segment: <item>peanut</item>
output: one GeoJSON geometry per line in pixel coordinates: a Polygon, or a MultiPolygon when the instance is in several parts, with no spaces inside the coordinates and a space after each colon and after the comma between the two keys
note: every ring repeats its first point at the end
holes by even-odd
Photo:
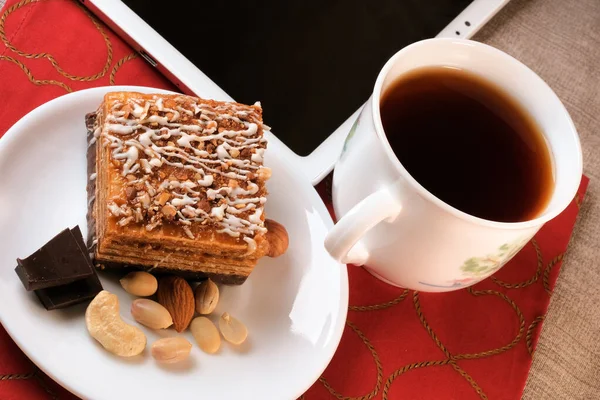
{"type": "Polygon", "coordinates": [[[219,290],[217,285],[211,280],[207,279],[198,286],[195,291],[195,305],[196,311],[200,314],[206,315],[212,313],[216,307],[219,300],[219,290]]]}
{"type": "Polygon", "coordinates": [[[192,349],[192,344],[182,337],[168,337],[157,340],[153,344],[151,350],[152,355],[157,361],[165,363],[176,363],[187,359],[192,349]]]}
{"type": "Polygon", "coordinates": [[[153,295],[157,291],[158,285],[157,279],[150,273],[143,271],[135,271],[128,274],[120,280],[121,285],[127,292],[136,296],[145,297],[153,295]]]}
{"type": "Polygon", "coordinates": [[[190,329],[199,347],[206,353],[213,354],[219,350],[221,342],[219,332],[214,324],[206,317],[197,317],[190,323],[190,329]]]}
{"type": "Polygon", "coordinates": [[[235,345],[242,344],[246,340],[248,332],[246,326],[242,322],[231,316],[227,313],[223,313],[219,321],[219,328],[224,338],[229,342],[235,345]]]}
{"type": "Polygon", "coordinates": [[[136,321],[152,329],[163,329],[167,328],[173,324],[172,318],[168,310],[160,304],[150,299],[137,299],[133,301],[131,308],[131,314],[136,321]]]}

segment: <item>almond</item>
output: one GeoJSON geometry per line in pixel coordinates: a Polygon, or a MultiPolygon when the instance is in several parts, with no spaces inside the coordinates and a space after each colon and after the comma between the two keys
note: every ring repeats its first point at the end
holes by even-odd
{"type": "Polygon", "coordinates": [[[160,279],[157,294],[158,302],[168,310],[172,317],[174,329],[178,332],[182,332],[187,328],[193,318],[195,307],[195,300],[193,291],[189,283],[182,278],[174,276],[167,276],[160,279]]]}
{"type": "Polygon", "coordinates": [[[269,249],[267,255],[270,257],[277,257],[285,253],[288,247],[289,243],[289,239],[288,234],[284,226],[277,222],[270,219],[265,219],[265,226],[267,229],[266,238],[269,245],[269,249]]]}

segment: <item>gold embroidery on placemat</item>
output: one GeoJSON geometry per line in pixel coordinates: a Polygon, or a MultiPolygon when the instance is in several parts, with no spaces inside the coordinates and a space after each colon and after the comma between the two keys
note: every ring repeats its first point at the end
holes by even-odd
{"type": "Polygon", "coordinates": [[[579,210],[581,206],[581,198],[578,192],[575,196],[574,200],[576,205],[579,210]]]}
{"type": "Polygon", "coordinates": [[[376,365],[377,373],[377,379],[375,387],[370,393],[359,397],[348,397],[344,396],[331,387],[328,381],[322,375],[319,380],[331,394],[340,400],[369,400],[376,396],[379,391],[380,390],[383,378],[383,368],[378,355],[374,347],[366,337],[363,332],[358,329],[358,327],[348,320],[346,324],[358,335],[370,352],[376,365]]]}
{"type": "Polygon", "coordinates": [[[535,273],[533,277],[523,282],[517,283],[507,283],[498,279],[493,276],[490,278],[493,282],[503,287],[513,289],[522,288],[530,285],[536,282],[539,278],[541,274],[543,267],[543,259],[540,247],[534,238],[530,242],[533,246],[536,252],[537,258],[537,268],[535,273]]]}
{"type": "Polygon", "coordinates": [[[427,322],[422,312],[419,299],[419,293],[414,291],[413,296],[413,303],[418,316],[420,321],[422,325],[436,344],[444,353],[447,358],[451,357],[450,353],[442,342],[440,341],[427,322]]]}
{"type": "Polygon", "coordinates": [[[42,1],[44,0],[23,0],[18,3],[14,4],[5,11],[0,18],[0,40],[3,41],[7,48],[19,55],[27,58],[34,59],[44,58],[48,59],[52,66],[63,76],[71,80],[82,81],[93,81],[103,77],[109,70],[113,55],[112,45],[108,36],[104,31],[101,25],[96,18],[89,13],[84,7],[79,7],[90,19],[104,39],[107,49],[107,60],[102,70],[97,74],[90,76],[78,76],[70,74],[61,68],[57,61],[51,54],[45,53],[27,53],[16,48],[8,39],[5,32],[5,23],[7,18],[10,14],[28,4],[42,1]]]}
{"type": "Polygon", "coordinates": [[[543,278],[543,282],[544,288],[546,291],[548,295],[552,295],[552,291],[550,288],[550,281],[549,283],[550,274],[554,266],[561,262],[564,256],[564,253],[561,253],[550,261],[547,266],[544,272],[543,278]]]}
{"type": "Polygon", "coordinates": [[[134,52],[122,58],[116,63],[111,72],[109,81],[110,85],[115,85],[115,76],[120,67],[126,62],[134,59],[138,57],[138,52],[134,52]]]}
{"type": "Polygon", "coordinates": [[[40,370],[36,367],[34,367],[34,371],[26,374],[8,374],[0,375],[0,381],[7,380],[29,380],[33,378],[35,379],[45,392],[49,395],[52,400],[58,400],[58,396],[51,390],[43,379],[40,374],[40,370]]]}
{"type": "Polygon", "coordinates": [[[526,337],[526,343],[527,349],[529,353],[532,357],[535,350],[533,348],[533,333],[535,329],[540,322],[544,321],[545,317],[546,316],[542,315],[535,318],[530,325],[527,330],[526,337]]]}
{"type": "Polygon", "coordinates": [[[393,306],[399,303],[405,299],[409,292],[406,288],[403,293],[398,297],[388,302],[379,304],[362,306],[350,306],[347,308],[351,311],[357,311],[361,312],[368,311],[372,311],[385,309],[393,306]]]}
{"type": "Polygon", "coordinates": [[[515,338],[508,344],[502,347],[472,354],[461,354],[453,355],[439,339],[427,321],[421,308],[418,291],[413,293],[413,303],[418,317],[422,325],[434,342],[446,356],[446,360],[434,360],[408,364],[395,371],[387,378],[382,391],[382,395],[383,400],[387,400],[390,387],[396,378],[408,371],[414,369],[437,366],[451,365],[456,372],[467,381],[479,396],[482,399],[486,400],[487,396],[483,390],[471,376],[456,363],[457,360],[482,358],[504,352],[514,347],[521,340],[525,327],[525,321],[522,313],[514,301],[504,294],[493,290],[475,290],[472,288],[468,288],[469,293],[474,296],[491,295],[499,297],[508,303],[516,313],[519,319],[519,330],[515,338]]]}
{"type": "Polygon", "coordinates": [[[53,80],[39,80],[34,77],[29,69],[21,62],[11,57],[0,55],[0,60],[3,60],[11,62],[15,64],[21,68],[29,80],[31,82],[36,85],[40,86],[45,85],[55,85],[60,87],[64,89],[68,92],[72,92],[71,88],[65,84],[61,82],[53,80]]]}
{"type": "Polygon", "coordinates": [[[451,360],[447,359],[445,360],[428,361],[416,363],[409,364],[393,372],[387,379],[382,391],[382,400],[388,400],[388,393],[392,383],[399,376],[408,371],[415,369],[433,366],[441,366],[449,364],[451,360]]]}
{"type": "Polygon", "coordinates": [[[22,374],[8,374],[0,375],[0,381],[5,380],[26,380],[31,378],[34,376],[35,372],[30,372],[32,373],[22,374]]]}
{"type": "Polygon", "coordinates": [[[468,382],[480,397],[481,399],[486,400],[488,399],[487,395],[484,393],[482,389],[470,375],[455,362],[454,361],[450,361],[450,365],[468,382]]]}
{"type": "Polygon", "coordinates": [[[497,296],[508,303],[516,313],[519,320],[519,329],[514,339],[507,345],[497,348],[477,353],[452,355],[452,360],[469,359],[476,359],[498,354],[511,349],[521,340],[525,329],[525,319],[521,311],[515,302],[506,295],[500,292],[492,290],[475,290],[470,286],[467,291],[474,296],[491,295],[497,296]]]}
{"type": "Polygon", "coordinates": [[[41,376],[40,377],[39,369],[36,369],[35,374],[34,372],[34,377],[38,383],[46,393],[50,396],[51,400],[59,400],[58,396],[53,392],[41,376]]]}

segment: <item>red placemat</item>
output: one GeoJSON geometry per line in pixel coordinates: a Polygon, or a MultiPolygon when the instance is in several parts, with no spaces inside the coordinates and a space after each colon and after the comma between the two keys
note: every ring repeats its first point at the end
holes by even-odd
{"type": "MultiPolygon", "coordinates": [[[[302,398],[309,400],[332,399],[520,399],[549,301],[588,181],[584,176],[578,193],[572,204],[558,217],[546,225],[526,247],[511,262],[492,277],[466,290],[443,294],[418,293],[389,286],[375,279],[363,269],[350,266],[350,305],[347,325],[338,351],[324,374],[302,398]]],[[[130,84],[174,89],[172,85],[144,62],[123,42],[72,0],[9,0],[0,13],[0,76],[0,136],[23,115],[49,100],[74,90],[116,84],[130,84]]],[[[76,398],[40,372],[18,348],[0,326],[0,399],[74,399],[76,398]]],[[[330,198],[327,181],[318,188],[326,201],[330,198]]]]}

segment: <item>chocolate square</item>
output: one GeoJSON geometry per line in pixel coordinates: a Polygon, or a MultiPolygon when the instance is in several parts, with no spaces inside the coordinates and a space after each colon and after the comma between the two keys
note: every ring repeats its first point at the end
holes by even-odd
{"type": "Polygon", "coordinates": [[[95,272],[92,276],[67,284],[43,289],[35,290],[35,293],[46,309],[49,310],[64,308],[80,303],[92,300],[103,288],[95,272]]]}
{"type": "Polygon", "coordinates": [[[64,230],[27,258],[17,260],[18,265],[15,270],[26,290],[38,290],[67,284],[93,276],[95,271],[87,252],[80,229],[77,225],[73,230],[68,229],[64,230]]]}

